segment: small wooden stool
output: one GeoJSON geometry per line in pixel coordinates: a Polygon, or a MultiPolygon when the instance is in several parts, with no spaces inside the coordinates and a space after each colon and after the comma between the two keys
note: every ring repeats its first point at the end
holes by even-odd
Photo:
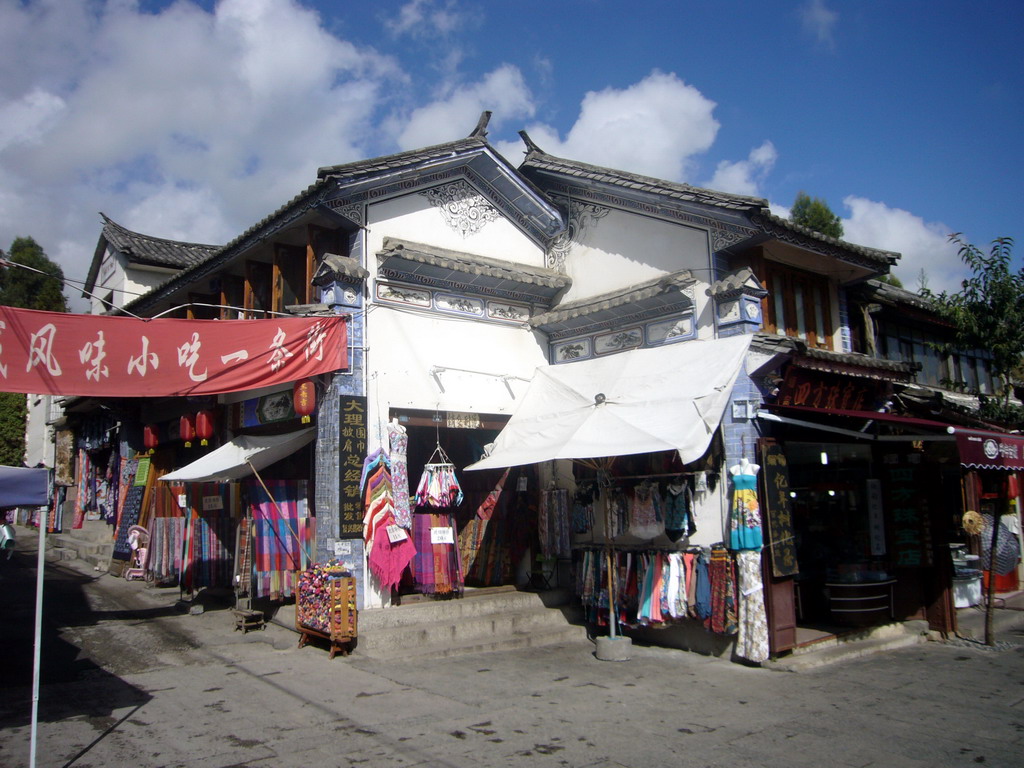
{"type": "Polygon", "coordinates": [[[236,620],[235,630],[242,630],[244,634],[250,630],[265,629],[265,621],[263,611],[240,609],[233,610],[236,620]]]}

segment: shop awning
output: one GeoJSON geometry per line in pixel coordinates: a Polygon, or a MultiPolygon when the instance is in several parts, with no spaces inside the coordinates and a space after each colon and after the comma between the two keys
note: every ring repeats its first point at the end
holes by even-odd
{"type": "Polygon", "coordinates": [[[315,437],[316,429],[309,428],[288,434],[269,436],[239,436],[184,467],[162,476],[160,480],[172,482],[228,482],[240,480],[290,455],[310,442],[315,437]]]}
{"type": "Polygon", "coordinates": [[[785,406],[769,404],[757,413],[759,419],[835,433],[862,440],[883,441],[904,440],[955,441],[962,466],[967,468],[1024,471],[1024,435],[1004,433],[959,426],[933,420],[888,413],[834,409],[819,409],[797,406],[785,406]],[[834,418],[858,420],[862,424],[881,422],[905,428],[907,432],[902,435],[879,435],[838,425],[849,421],[838,421],[834,418]],[[795,416],[811,416],[830,419],[829,423],[810,421],[795,416]]]}
{"type": "Polygon", "coordinates": [[[720,339],[691,341],[653,348],[640,349],[596,359],[537,368],[521,405],[500,433],[489,456],[466,469],[486,469],[525,465],[553,459],[583,459],[677,450],[685,463],[702,457],[722,417],[741,366],[745,360],[751,335],[720,339]]]}
{"type": "Polygon", "coordinates": [[[957,427],[951,427],[956,440],[961,462],[964,467],[979,469],[995,469],[1015,471],[1024,471],[1024,436],[957,427]]]}
{"type": "Polygon", "coordinates": [[[0,507],[27,506],[42,506],[48,504],[49,498],[49,470],[42,468],[29,468],[5,466],[0,466],[0,507]]]}

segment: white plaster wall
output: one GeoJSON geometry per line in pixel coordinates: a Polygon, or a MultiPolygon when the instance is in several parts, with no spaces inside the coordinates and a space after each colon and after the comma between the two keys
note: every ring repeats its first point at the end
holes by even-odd
{"type": "Polygon", "coordinates": [[[583,233],[579,242],[574,244],[566,260],[566,272],[574,280],[563,301],[574,301],[627,288],[632,285],[685,269],[690,270],[696,282],[692,290],[699,338],[713,338],[715,334],[713,306],[707,294],[712,274],[708,233],[702,230],[631,213],[612,209],[607,215],[590,223],[583,233]]]}
{"type": "Polygon", "coordinates": [[[683,269],[690,269],[698,280],[707,281],[710,260],[707,232],[700,230],[622,211],[611,209],[607,215],[592,222],[584,231],[580,242],[575,243],[565,267],[573,283],[564,300],[577,300],[604,293],[683,269]]]}
{"type": "Polygon", "coordinates": [[[543,267],[545,263],[543,250],[511,222],[503,217],[485,224],[479,232],[465,236],[448,226],[439,210],[430,205],[426,197],[417,193],[371,205],[367,215],[369,233],[367,238],[368,268],[373,274],[377,268],[375,254],[382,248],[384,237],[393,237],[469,254],[505,260],[528,266],[543,267]]]}
{"type": "Polygon", "coordinates": [[[25,464],[29,467],[35,467],[39,462],[49,467],[53,466],[52,455],[53,437],[52,430],[47,424],[50,407],[50,397],[45,395],[27,395],[26,444],[25,464]]]}

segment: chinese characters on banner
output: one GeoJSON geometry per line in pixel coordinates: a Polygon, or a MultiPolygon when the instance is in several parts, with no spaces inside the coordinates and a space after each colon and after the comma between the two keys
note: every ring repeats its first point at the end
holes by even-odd
{"type": "Polygon", "coordinates": [[[776,402],[780,405],[809,407],[817,409],[840,410],[874,410],[882,394],[878,382],[864,379],[859,380],[829,376],[818,371],[798,369],[790,366],[786,372],[776,402]]]}
{"type": "Polygon", "coordinates": [[[768,545],[773,576],[780,577],[796,575],[799,571],[797,559],[791,509],[788,468],[786,457],[780,444],[764,442],[762,446],[762,455],[761,459],[765,491],[764,507],[766,512],[765,521],[768,531],[768,545]]]}
{"type": "Polygon", "coordinates": [[[366,398],[359,396],[341,396],[339,406],[340,421],[339,428],[340,434],[339,461],[341,478],[340,493],[340,520],[339,539],[362,539],[364,508],[363,501],[360,491],[362,468],[367,449],[367,431],[366,398]]]}
{"type": "Polygon", "coordinates": [[[893,464],[886,466],[883,472],[885,507],[890,519],[892,564],[898,568],[926,567],[932,565],[929,521],[925,504],[926,496],[923,492],[921,483],[927,482],[918,477],[921,467],[910,464],[893,464]]]}
{"type": "Polygon", "coordinates": [[[341,370],[347,366],[346,319],[337,316],[310,318],[289,317],[257,320],[217,320],[143,319],[44,312],[0,306],[0,391],[40,394],[104,397],[162,397],[227,393],[291,382],[309,376],[341,370]]]}

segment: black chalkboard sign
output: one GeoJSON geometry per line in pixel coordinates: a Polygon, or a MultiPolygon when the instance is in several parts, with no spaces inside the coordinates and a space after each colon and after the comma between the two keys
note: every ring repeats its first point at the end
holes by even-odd
{"type": "Polygon", "coordinates": [[[788,465],[782,446],[770,441],[761,441],[761,459],[763,484],[764,514],[763,524],[767,530],[766,547],[769,552],[773,576],[778,577],[792,576],[799,572],[797,559],[789,491],[790,493],[788,465]]]}
{"type": "Polygon", "coordinates": [[[339,431],[340,443],[339,447],[340,483],[340,518],[339,539],[361,539],[363,534],[364,505],[360,492],[360,483],[363,463],[366,456],[367,446],[367,427],[366,398],[359,396],[341,396],[339,403],[339,431]]]}

